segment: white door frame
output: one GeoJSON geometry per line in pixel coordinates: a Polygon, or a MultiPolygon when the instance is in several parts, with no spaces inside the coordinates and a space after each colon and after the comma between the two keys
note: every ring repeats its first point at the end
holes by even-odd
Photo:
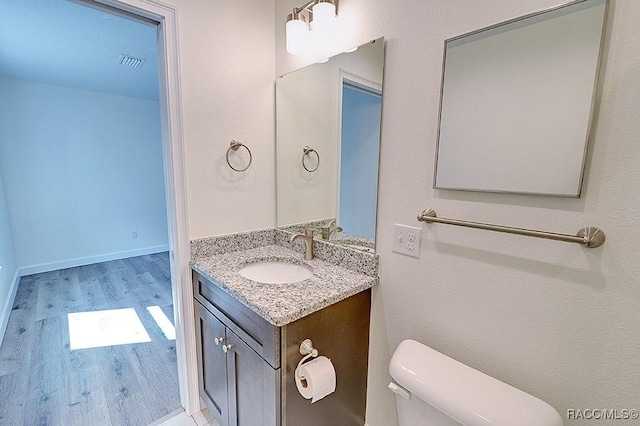
{"type": "Polygon", "coordinates": [[[177,362],[181,403],[187,415],[191,415],[201,410],[198,390],[196,349],[195,342],[195,327],[190,262],[190,242],[188,224],[182,114],[178,46],[178,21],[175,7],[153,0],[91,0],[94,2],[117,8],[141,17],[154,20],[160,23],[158,27],[158,37],[160,104],[165,187],[168,227],[172,288],[176,334],[176,344],[177,362]]]}

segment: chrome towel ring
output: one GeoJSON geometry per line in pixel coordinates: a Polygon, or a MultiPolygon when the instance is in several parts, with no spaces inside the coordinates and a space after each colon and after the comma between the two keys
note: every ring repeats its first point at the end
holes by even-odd
{"type": "Polygon", "coordinates": [[[249,148],[245,145],[234,139],[230,142],[230,146],[226,153],[226,159],[227,163],[231,169],[237,172],[242,172],[247,170],[251,166],[252,160],[252,154],[249,148]],[[244,147],[249,155],[249,161],[246,167],[241,169],[236,168],[232,166],[229,159],[229,155],[232,150],[237,151],[240,147],[244,147]]]}
{"type": "Polygon", "coordinates": [[[304,146],[303,149],[302,164],[305,170],[309,172],[314,172],[318,169],[320,162],[320,158],[318,152],[314,149],[308,146],[304,146]],[[315,153],[315,154],[317,158],[317,163],[314,169],[309,169],[305,163],[305,157],[311,154],[311,153],[315,153]]]}

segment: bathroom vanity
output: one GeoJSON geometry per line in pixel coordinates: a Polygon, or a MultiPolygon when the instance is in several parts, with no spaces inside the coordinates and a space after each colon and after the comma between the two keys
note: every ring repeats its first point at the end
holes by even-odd
{"type": "Polygon", "coordinates": [[[364,425],[366,393],[370,305],[370,288],[377,283],[377,255],[314,240],[317,255],[324,259],[303,260],[301,244],[290,244],[289,239],[291,235],[281,230],[264,230],[195,241],[192,245],[193,280],[200,395],[220,425],[225,426],[364,425]],[[301,358],[300,345],[306,339],[310,339],[320,355],[330,359],[336,371],[336,391],[313,403],[298,393],[294,373],[301,358]],[[246,279],[237,272],[247,265],[265,261],[296,264],[311,271],[313,276],[300,282],[280,283],[264,283],[246,279]]]}

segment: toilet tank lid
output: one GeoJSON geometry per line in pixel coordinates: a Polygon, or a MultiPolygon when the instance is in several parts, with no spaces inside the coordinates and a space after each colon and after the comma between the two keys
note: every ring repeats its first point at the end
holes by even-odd
{"type": "Polygon", "coordinates": [[[547,403],[533,396],[470,367],[413,340],[404,340],[397,348],[391,360],[389,370],[394,380],[414,395],[455,420],[468,426],[562,426],[563,422],[557,411],[547,403]]]}

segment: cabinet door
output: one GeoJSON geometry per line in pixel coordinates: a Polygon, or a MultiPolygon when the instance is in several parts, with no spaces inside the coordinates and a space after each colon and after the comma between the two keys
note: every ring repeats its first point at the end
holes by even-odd
{"type": "Polygon", "coordinates": [[[220,426],[230,426],[229,417],[227,367],[227,358],[223,350],[223,346],[226,342],[225,326],[205,308],[199,303],[195,301],[196,315],[196,337],[200,395],[220,426]],[[225,339],[217,344],[214,339],[225,339]]]}
{"type": "Polygon", "coordinates": [[[273,368],[244,342],[231,331],[227,330],[228,344],[232,345],[227,354],[227,361],[229,388],[230,426],[273,426],[280,425],[280,369],[273,368]]]}

